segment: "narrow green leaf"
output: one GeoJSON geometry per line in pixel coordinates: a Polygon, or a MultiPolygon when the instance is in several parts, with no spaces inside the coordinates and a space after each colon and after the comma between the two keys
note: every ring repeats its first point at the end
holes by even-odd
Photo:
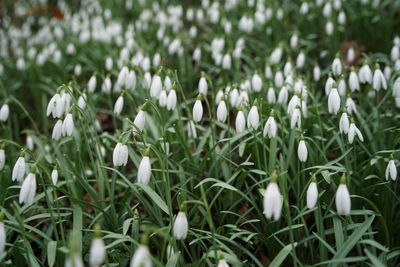
{"type": "Polygon", "coordinates": [[[56,241],[50,241],[47,245],[47,256],[48,264],[50,267],[54,266],[55,261],[56,257],[57,243],[56,241]]]}
{"type": "Polygon", "coordinates": [[[272,267],[276,267],[280,266],[289,254],[293,248],[294,249],[297,245],[297,243],[293,243],[295,244],[289,244],[282,248],[280,252],[277,255],[272,261],[269,266],[272,267]]]}

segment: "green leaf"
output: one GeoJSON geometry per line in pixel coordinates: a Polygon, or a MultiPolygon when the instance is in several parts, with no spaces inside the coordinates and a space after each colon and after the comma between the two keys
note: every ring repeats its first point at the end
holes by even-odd
{"type": "Polygon", "coordinates": [[[48,264],[50,267],[54,266],[55,261],[56,257],[57,243],[56,241],[50,241],[47,245],[47,256],[48,264]]]}
{"type": "Polygon", "coordinates": [[[178,261],[180,254],[180,252],[176,252],[178,253],[175,253],[171,256],[166,265],[166,267],[172,267],[177,266],[178,261]]]}
{"type": "Polygon", "coordinates": [[[136,185],[144,190],[149,197],[154,201],[157,206],[167,214],[169,214],[168,206],[166,204],[156,192],[151,188],[147,185],[137,183],[134,185],[136,185]]]}
{"type": "MultiPolygon", "coordinates": [[[[360,225],[346,240],[343,245],[337,252],[333,258],[332,260],[335,260],[345,258],[348,254],[362,237],[363,235],[368,229],[371,225],[375,217],[376,216],[371,216],[360,225]]],[[[335,265],[329,265],[332,266],[337,266],[337,264],[333,264],[335,265]]]]}
{"type": "Polygon", "coordinates": [[[374,267],[385,267],[386,265],[384,264],[374,255],[367,249],[364,249],[364,251],[374,267]]]}
{"type": "Polygon", "coordinates": [[[293,248],[294,249],[297,245],[296,241],[294,244],[289,244],[282,248],[281,250],[277,255],[272,261],[269,266],[272,267],[276,267],[280,266],[289,254],[293,248]]]}

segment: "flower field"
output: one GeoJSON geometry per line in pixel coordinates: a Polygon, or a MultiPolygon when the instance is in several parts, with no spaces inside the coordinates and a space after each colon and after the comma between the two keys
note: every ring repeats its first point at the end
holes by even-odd
{"type": "Polygon", "coordinates": [[[0,266],[62,266],[71,267],[128,266],[133,267],[172,266],[400,266],[400,192],[397,170],[400,154],[400,0],[314,0],[304,1],[282,0],[184,0],[80,0],[2,0],[0,4],[0,266]]]}

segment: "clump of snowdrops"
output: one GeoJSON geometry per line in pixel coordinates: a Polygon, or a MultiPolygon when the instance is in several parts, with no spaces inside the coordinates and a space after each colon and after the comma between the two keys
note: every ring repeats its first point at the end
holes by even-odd
{"type": "Polygon", "coordinates": [[[395,2],[363,0],[359,1],[323,0],[297,2],[291,1],[237,0],[188,2],[131,0],[106,1],[84,0],[77,6],[67,1],[58,1],[57,6],[41,1],[7,1],[2,10],[0,37],[0,262],[5,265],[30,266],[208,266],[298,266],[309,265],[338,266],[344,264],[382,266],[399,264],[400,203],[397,176],[399,152],[400,65],[399,4],[395,2]]]}

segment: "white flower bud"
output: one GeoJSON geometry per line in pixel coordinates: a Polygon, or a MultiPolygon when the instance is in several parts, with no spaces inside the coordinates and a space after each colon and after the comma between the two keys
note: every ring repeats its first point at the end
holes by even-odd
{"type": "Polygon", "coordinates": [[[206,78],[202,76],[199,81],[198,86],[199,95],[200,94],[207,95],[208,90],[208,86],[206,78]]]}
{"type": "Polygon", "coordinates": [[[387,88],[387,83],[384,75],[380,69],[378,68],[377,68],[374,73],[373,78],[373,88],[377,91],[378,91],[382,88],[386,90],[387,88]]]}
{"type": "Polygon", "coordinates": [[[385,173],[385,177],[387,181],[389,178],[390,177],[394,182],[397,178],[397,169],[395,163],[393,159],[389,160],[385,173]]]}
{"type": "Polygon", "coordinates": [[[325,91],[326,95],[329,95],[331,88],[332,90],[333,85],[335,82],[335,80],[331,77],[329,77],[326,82],[325,87],[325,91]]]}
{"type": "Polygon", "coordinates": [[[229,93],[230,105],[233,107],[237,107],[239,103],[239,93],[237,89],[236,88],[232,89],[229,93]]]}
{"type": "Polygon", "coordinates": [[[97,237],[93,239],[91,244],[89,256],[89,263],[91,267],[99,267],[104,263],[106,251],[104,243],[102,239],[97,237]]]}
{"type": "Polygon", "coordinates": [[[23,182],[23,183],[20,190],[19,201],[20,204],[25,203],[29,205],[31,205],[33,203],[36,192],[36,175],[33,173],[29,173],[23,182]]]}
{"type": "Polygon", "coordinates": [[[111,57],[107,57],[105,63],[106,70],[110,71],[112,69],[113,65],[113,61],[111,57]]]}
{"type": "Polygon", "coordinates": [[[288,88],[285,86],[283,86],[280,90],[278,96],[278,103],[282,104],[283,105],[287,103],[289,94],[288,92],[288,88]]]}
{"type": "Polygon", "coordinates": [[[147,185],[149,183],[151,175],[151,165],[150,160],[148,156],[144,156],[141,161],[139,165],[138,172],[138,183],[146,184],[147,185]]]}
{"type": "Polygon", "coordinates": [[[275,91],[271,86],[268,90],[267,95],[267,102],[270,104],[274,104],[276,101],[276,96],[275,91]]]}
{"type": "Polygon", "coordinates": [[[360,69],[358,74],[359,76],[359,81],[364,84],[367,83],[371,84],[372,82],[372,72],[370,67],[368,66],[370,65],[364,64],[360,69]]]}
{"type": "Polygon", "coordinates": [[[225,259],[220,259],[218,262],[218,263],[217,267],[229,267],[229,265],[225,259]]]}
{"type": "Polygon", "coordinates": [[[297,128],[300,128],[301,126],[301,114],[300,109],[298,106],[293,112],[291,116],[291,123],[290,123],[292,130],[297,124],[297,128]]]}
{"type": "Polygon", "coordinates": [[[172,82],[169,76],[166,76],[164,80],[164,87],[167,92],[171,92],[170,91],[172,88],[172,82]]]}
{"type": "Polygon", "coordinates": [[[342,78],[341,78],[338,83],[338,92],[340,96],[345,96],[346,94],[346,83],[344,79],[342,78]]]}
{"type": "Polygon", "coordinates": [[[161,90],[159,97],[159,103],[160,107],[166,107],[167,105],[167,94],[166,90],[161,90]]]}
{"type": "MultiPolygon", "coordinates": [[[[112,83],[110,78],[108,77],[106,77],[103,82],[101,87],[101,91],[104,93],[110,93],[112,88],[112,83]]],[[[118,83],[116,83],[114,88],[115,88],[116,93],[117,92],[121,91],[120,90],[118,83]]]]}
{"type": "Polygon", "coordinates": [[[355,71],[351,71],[349,77],[349,85],[351,92],[353,92],[357,90],[360,90],[360,86],[357,74],[356,75],[355,71]]]}
{"type": "Polygon", "coordinates": [[[186,238],[188,231],[188,221],[185,213],[181,211],[180,211],[177,216],[174,223],[173,228],[173,233],[175,238],[179,240],[181,240],[186,239],[186,238]]]}
{"type": "Polygon", "coordinates": [[[122,111],[124,104],[124,99],[122,95],[120,95],[115,103],[114,108],[114,114],[119,115],[122,111]]]}
{"type": "Polygon", "coordinates": [[[313,209],[315,206],[317,202],[318,198],[318,192],[317,185],[315,182],[311,182],[307,190],[307,206],[309,209],[313,209]]]}
{"type": "Polygon", "coordinates": [[[308,153],[307,147],[305,142],[304,140],[300,140],[298,147],[298,157],[301,162],[305,162],[307,161],[308,153]]]}
{"type": "Polygon", "coordinates": [[[150,88],[150,96],[155,98],[158,99],[159,97],[159,95],[162,89],[162,82],[160,76],[156,75],[153,76],[150,88]]]}
{"type": "Polygon", "coordinates": [[[51,178],[53,185],[55,185],[56,187],[58,180],[58,171],[57,169],[53,169],[52,173],[51,174],[51,178]]]}
{"type": "Polygon", "coordinates": [[[7,120],[9,116],[9,108],[8,104],[3,104],[0,110],[0,121],[7,121],[7,120]]]}
{"type": "Polygon", "coordinates": [[[137,80],[136,77],[136,73],[132,70],[126,75],[125,82],[126,89],[128,89],[132,91],[136,88],[136,84],[137,80]]]}
{"type": "Polygon", "coordinates": [[[222,59],[222,68],[226,70],[230,70],[231,68],[232,62],[231,64],[232,59],[231,61],[231,55],[229,54],[225,54],[222,59]]]}
{"type": "Polygon", "coordinates": [[[262,82],[261,78],[258,74],[254,74],[252,78],[251,84],[252,86],[253,91],[258,92],[260,92],[262,88],[262,82]]]}
{"type": "Polygon", "coordinates": [[[345,112],[343,112],[340,119],[339,125],[340,133],[344,133],[347,134],[349,130],[349,126],[350,124],[347,113],[345,112]]]}
{"type": "Polygon", "coordinates": [[[176,106],[177,101],[177,97],[176,92],[173,88],[169,93],[167,99],[167,109],[170,110],[174,110],[176,106]]]}
{"type": "Polygon", "coordinates": [[[270,116],[266,122],[264,127],[263,134],[264,137],[269,136],[267,137],[272,138],[276,137],[277,133],[277,125],[275,120],[273,116],[270,116]]]}
{"type": "Polygon", "coordinates": [[[338,92],[336,88],[332,88],[332,89],[329,94],[328,101],[328,109],[329,113],[337,114],[340,108],[341,100],[338,92]]]}
{"type": "Polygon", "coordinates": [[[395,81],[393,85],[393,96],[398,98],[399,96],[400,98],[400,77],[398,77],[395,81]]]}
{"type": "Polygon", "coordinates": [[[134,254],[132,258],[130,263],[130,267],[151,267],[153,266],[150,253],[147,246],[141,245],[139,245],[134,254]]]}
{"type": "Polygon", "coordinates": [[[337,77],[342,74],[342,63],[339,57],[336,57],[333,62],[332,65],[332,73],[337,77]]]}
{"type": "Polygon", "coordinates": [[[313,76],[315,82],[316,80],[316,82],[320,80],[321,71],[319,66],[315,66],[313,70],[313,76]]]}
{"type": "Polygon", "coordinates": [[[352,144],[354,140],[355,135],[357,135],[357,136],[362,143],[364,141],[363,136],[361,132],[356,126],[353,122],[351,123],[350,124],[348,134],[348,140],[350,144],[352,144]]]}
{"type": "Polygon", "coordinates": [[[203,109],[202,102],[200,100],[196,100],[194,105],[193,108],[193,119],[196,123],[197,122],[201,121],[203,114],[203,109]]]}
{"type": "Polygon", "coordinates": [[[64,136],[71,136],[73,132],[74,128],[74,124],[72,114],[70,113],[69,112],[66,116],[62,125],[62,132],[64,136]]]}
{"type": "Polygon", "coordinates": [[[13,168],[12,177],[12,181],[17,181],[21,182],[23,181],[23,177],[25,173],[25,167],[26,169],[25,160],[23,156],[20,156],[17,160],[13,168]]]}
{"type": "Polygon", "coordinates": [[[145,112],[142,110],[140,110],[136,116],[134,120],[134,125],[137,127],[133,127],[133,132],[137,132],[137,128],[141,131],[143,131],[145,124],[145,112]]]}
{"type": "Polygon", "coordinates": [[[30,150],[32,151],[34,148],[34,144],[33,139],[31,135],[27,135],[26,140],[26,147],[30,150]]]}
{"type": "Polygon", "coordinates": [[[116,166],[124,166],[127,164],[128,156],[128,147],[120,142],[118,142],[113,152],[113,165],[116,166]]]}
{"type": "Polygon", "coordinates": [[[237,114],[235,122],[236,130],[237,133],[241,133],[245,131],[246,123],[245,117],[243,112],[244,111],[240,110],[239,111],[237,114]]]}
{"type": "Polygon", "coordinates": [[[296,62],[296,67],[299,69],[303,68],[305,63],[305,56],[304,52],[300,52],[297,57],[296,62]]]}
{"type": "Polygon", "coordinates": [[[218,105],[217,110],[217,120],[221,122],[225,122],[225,121],[227,117],[227,108],[224,100],[221,100],[218,105]]]}
{"type": "Polygon", "coordinates": [[[274,78],[274,82],[276,87],[281,88],[283,85],[284,80],[283,73],[281,71],[277,71],[275,74],[274,78]]]}
{"type": "Polygon", "coordinates": [[[93,75],[89,80],[88,83],[88,90],[91,94],[92,93],[95,91],[97,83],[96,76],[93,75]]]}
{"type": "Polygon", "coordinates": [[[248,113],[247,123],[247,127],[249,128],[253,127],[251,128],[257,129],[259,125],[259,115],[258,111],[257,106],[253,105],[250,110],[249,115],[248,113]]]}
{"type": "Polygon", "coordinates": [[[79,109],[80,107],[83,111],[86,107],[86,94],[82,94],[78,99],[78,102],[77,102],[79,109]]]}
{"type": "Polygon", "coordinates": [[[337,212],[340,214],[345,215],[349,215],[351,210],[351,201],[349,192],[347,187],[346,184],[340,184],[336,193],[335,201],[336,205],[337,212]]]}
{"type": "Polygon", "coordinates": [[[275,182],[270,182],[265,191],[264,196],[263,202],[264,214],[268,220],[269,219],[273,218],[275,220],[279,220],[279,219],[281,215],[281,211],[283,202],[282,199],[279,189],[278,184],[275,182]]]}
{"type": "Polygon", "coordinates": [[[61,137],[63,130],[63,122],[62,120],[58,120],[55,125],[53,129],[52,135],[52,139],[57,140],[61,137]]]}
{"type": "Polygon", "coordinates": [[[357,109],[355,103],[351,97],[348,97],[346,100],[346,106],[345,104],[348,113],[351,115],[354,113],[357,113],[357,109]]]}

